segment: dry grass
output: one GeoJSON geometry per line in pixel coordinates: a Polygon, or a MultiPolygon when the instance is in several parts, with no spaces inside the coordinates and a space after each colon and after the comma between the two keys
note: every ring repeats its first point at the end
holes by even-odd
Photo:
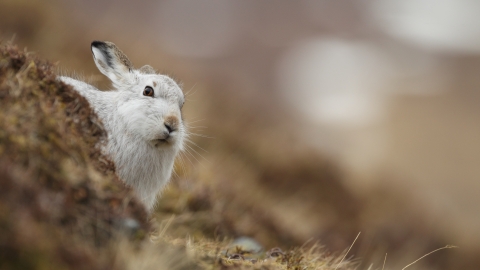
{"type": "Polygon", "coordinates": [[[277,269],[281,270],[292,269],[317,269],[321,270],[344,269],[354,269],[355,265],[351,262],[341,261],[340,257],[329,254],[324,248],[318,245],[314,245],[309,248],[297,248],[287,251],[283,251],[279,248],[275,248],[265,252],[255,253],[236,247],[232,247],[229,241],[219,241],[204,239],[200,240],[182,239],[178,238],[170,240],[166,238],[159,241],[154,241],[159,245],[167,243],[184,249],[186,255],[189,260],[202,269],[277,269]]]}

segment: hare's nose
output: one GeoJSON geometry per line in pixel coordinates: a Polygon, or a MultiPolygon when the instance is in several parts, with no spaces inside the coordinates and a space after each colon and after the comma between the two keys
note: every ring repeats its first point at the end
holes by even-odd
{"type": "Polygon", "coordinates": [[[179,125],[179,121],[177,117],[172,115],[168,115],[164,120],[164,125],[168,131],[169,133],[173,132],[177,130],[179,125]]]}
{"type": "Polygon", "coordinates": [[[168,131],[168,133],[172,133],[174,130],[174,128],[169,124],[168,123],[164,123],[164,125],[168,131]]]}

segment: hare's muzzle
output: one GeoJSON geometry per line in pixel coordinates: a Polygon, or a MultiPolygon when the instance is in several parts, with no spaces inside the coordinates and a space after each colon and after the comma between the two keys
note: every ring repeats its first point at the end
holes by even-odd
{"type": "Polygon", "coordinates": [[[177,126],[174,126],[169,123],[165,122],[163,131],[159,133],[157,137],[154,140],[154,142],[155,146],[164,145],[162,144],[172,143],[174,139],[173,138],[173,133],[177,130],[176,127],[177,126]]]}

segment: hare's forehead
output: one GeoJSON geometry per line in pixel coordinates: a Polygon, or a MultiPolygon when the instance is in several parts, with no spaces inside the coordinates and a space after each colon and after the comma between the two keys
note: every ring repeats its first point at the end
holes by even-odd
{"type": "Polygon", "coordinates": [[[148,82],[152,84],[152,86],[157,87],[159,86],[165,88],[172,88],[179,87],[177,83],[171,78],[167,76],[163,75],[144,75],[143,74],[142,79],[144,82],[148,82]]]}
{"type": "Polygon", "coordinates": [[[180,91],[181,93],[181,89],[177,83],[171,78],[167,76],[163,75],[148,75],[143,78],[144,82],[153,87],[154,88],[158,88],[166,90],[176,91],[180,91]]]}

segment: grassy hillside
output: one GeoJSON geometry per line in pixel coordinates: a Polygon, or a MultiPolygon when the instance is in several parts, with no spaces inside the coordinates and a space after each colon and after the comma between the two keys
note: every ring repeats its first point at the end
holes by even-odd
{"type": "MultiPolygon", "coordinates": [[[[172,218],[163,223],[148,218],[144,209],[136,200],[134,194],[116,178],[114,164],[98,150],[106,135],[99,120],[90,108],[86,100],[69,87],[56,81],[51,64],[36,58],[10,44],[2,44],[0,50],[0,269],[336,269],[354,269],[352,264],[341,261],[341,257],[329,255],[318,245],[286,251],[268,248],[252,251],[246,246],[232,244],[226,230],[221,240],[203,237],[211,233],[215,226],[197,226],[215,215],[213,209],[193,217],[182,224],[183,232],[169,235],[172,218]]],[[[212,198],[204,192],[192,192],[183,196],[191,196],[189,206],[199,210],[212,198]]],[[[171,187],[162,200],[158,213],[168,217],[176,206],[168,198],[179,188],[171,187]]],[[[178,193],[173,200],[177,202],[183,195],[178,193]]],[[[236,227],[241,226],[234,220],[230,220],[236,227]]],[[[230,218],[234,218],[235,213],[231,213],[230,218]]]]}

